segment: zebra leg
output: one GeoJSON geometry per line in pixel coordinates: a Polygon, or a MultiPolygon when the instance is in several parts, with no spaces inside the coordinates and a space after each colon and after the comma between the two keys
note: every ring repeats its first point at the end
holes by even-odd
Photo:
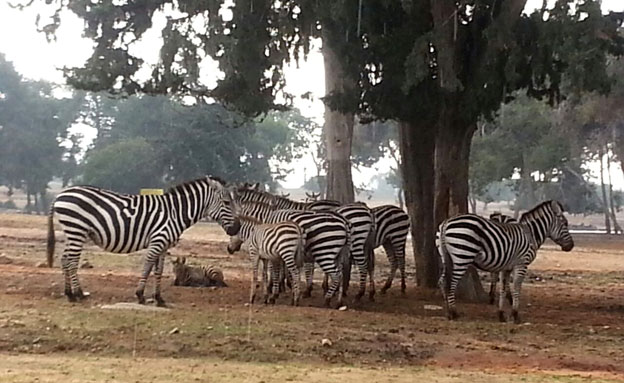
{"type": "Polygon", "coordinates": [[[350,282],[352,264],[352,260],[349,252],[346,254],[342,254],[342,293],[341,297],[346,297],[348,290],[350,282]]]}
{"type": "Polygon", "coordinates": [[[259,258],[258,254],[252,249],[250,247],[249,252],[251,257],[252,263],[252,278],[250,291],[250,295],[249,304],[253,304],[255,300],[258,280],[258,276],[259,258]]]}
{"type": "Polygon", "coordinates": [[[147,254],[142,273],[138,286],[135,293],[138,299],[138,304],[145,304],[145,299],[144,295],[145,287],[147,280],[154,266],[157,266],[160,255],[163,251],[162,247],[152,246],[147,254]]]}
{"type": "Polygon", "coordinates": [[[164,268],[166,251],[164,251],[159,255],[156,266],[154,270],[155,283],[154,292],[154,299],[158,307],[166,307],[165,301],[163,299],[161,295],[161,284],[162,276],[164,268]]]}
{"type": "Polygon", "coordinates": [[[73,302],[86,298],[80,286],[78,275],[78,268],[80,257],[84,243],[86,239],[68,235],[68,241],[66,245],[62,256],[61,263],[65,279],[65,294],[70,302],[73,302]]]}
{"type": "Polygon", "coordinates": [[[285,268],[281,261],[270,261],[271,275],[271,282],[272,282],[269,286],[271,290],[269,295],[268,302],[270,304],[275,304],[276,301],[279,295],[280,283],[285,268]]]}
{"type": "Polygon", "coordinates": [[[406,293],[406,281],[405,260],[405,255],[403,252],[402,256],[397,257],[399,268],[401,275],[401,292],[404,296],[406,293]]]}
{"type": "Polygon", "coordinates": [[[374,252],[369,256],[372,258],[368,258],[368,264],[369,286],[370,289],[369,294],[369,299],[370,301],[374,301],[374,296],[376,292],[376,289],[374,277],[374,269],[375,271],[374,262],[374,252]]]}
{"type": "Polygon", "coordinates": [[[265,259],[262,259],[263,264],[263,268],[262,285],[261,289],[263,292],[263,303],[266,304],[270,303],[269,300],[269,296],[271,292],[272,286],[268,282],[268,274],[270,273],[271,276],[273,276],[274,270],[275,268],[272,263],[265,259]]]}
{"type": "Polygon", "coordinates": [[[359,290],[355,297],[355,301],[359,301],[366,291],[366,284],[368,267],[365,256],[366,255],[357,253],[358,254],[354,254],[354,258],[357,264],[359,272],[359,290]]]}
{"type": "Polygon", "coordinates": [[[284,264],[283,262],[283,267],[288,270],[292,278],[292,288],[293,296],[291,302],[293,306],[298,306],[301,294],[299,285],[300,279],[299,270],[295,262],[294,256],[292,253],[283,256],[284,264]]]}
{"type": "MultiPolygon", "coordinates": [[[[325,307],[331,307],[331,299],[341,287],[342,280],[340,273],[336,272],[331,272],[329,276],[330,276],[331,280],[331,284],[327,291],[325,295],[325,307]]],[[[342,298],[340,295],[338,299],[341,305],[342,298]]]]}
{"type": "Polygon", "coordinates": [[[491,290],[495,288],[496,282],[499,278],[499,274],[500,276],[501,284],[499,293],[498,312],[499,322],[506,322],[506,317],[504,311],[504,306],[506,294],[508,293],[509,286],[508,282],[509,282],[510,273],[504,270],[497,273],[491,273],[492,279],[492,283],[491,290]]]}
{"type": "Polygon", "coordinates": [[[457,319],[458,315],[456,310],[455,301],[455,295],[458,284],[470,265],[472,264],[472,260],[471,262],[464,264],[453,264],[452,274],[447,277],[451,277],[450,285],[447,297],[447,303],[448,311],[447,313],[448,319],[452,320],[457,319]]]}
{"type": "Polygon", "coordinates": [[[305,289],[301,297],[306,298],[311,297],[311,294],[313,286],[313,282],[314,264],[313,262],[308,262],[304,263],[304,270],[306,282],[306,291],[305,289]]]}
{"type": "Polygon", "coordinates": [[[494,305],[495,301],[496,295],[495,291],[498,279],[498,275],[500,275],[496,272],[492,272],[491,274],[490,272],[490,284],[489,299],[489,303],[494,305]]]}
{"type": "Polygon", "coordinates": [[[514,269],[513,278],[513,285],[512,296],[513,300],[512,307],[512,317],[515,324],[519,324],[521,321],[518,312],[520,301],[520,296],[522,284],[527,270],[527,265],[521,265],[523,266],[514,269]]]}
{"type": "Polygon", "coordinates": [[[386,292],[391,286],[397,270],[398,268],[398,260],[395,254],[394,249],[391,243],[387,242],[383,244],[389,263],[391,267],[390,273],[384,285],[381,290],[381,294],[385,294],[386,292]]]}

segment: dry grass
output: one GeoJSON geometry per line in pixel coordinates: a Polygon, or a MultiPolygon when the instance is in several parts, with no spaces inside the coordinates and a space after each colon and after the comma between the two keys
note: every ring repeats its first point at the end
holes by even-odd
{"type": "MultiPolygon", "coordinates": [[[[80,271],[81,281],[92,297],[82,304],[71,304],[61,297],[60,272],[33,266],[44,259],[45,217],[0,215],[0,253],[14,262],[0,267],[0,374],[2,382],[73,382],[270,381],[327,381],[364,379],[382,382],[423,381],[454,382],[542,382],[622,381],[624,377],[624,326],[620,325],[624,309],[624,267],[623,240],[616,238],[577,237],[578,248],[570,253],[555,252],[552,246],[541,252],[523,292],[522,316],[531,324],[518,326],[498,323],[493,306],[460,303],[461,319],[455,323],[445,320],[441,311],[424,310],[425,305],[440,305],[438,293],[419,290],[410,283],[407,296],[401,296],[396,287],[373,303],[349,304],[349,311],[325,310],[318,292],[300,308],[290,308],[284,295],[275,306],[244,306],[248,295],[248,262],[245,255],[229,256],[224,250],[226,238],[214,224],[199,224],[186,233],[172,255],[191,255],[199,261],[223,266],[230,288],[215,290],[172,287],[169,275],[165,280],[164,298],[173,305],[166,313],[102,310],[102,304],[132,300],[142,256],[108,254],[88,246],[85,256],[96,268],[80,271]],[[325,337],[333,342],[328,348],[320,344],[325,337]]],[[[387,271],[385,262],[380,262],[379,283],[387,271]]]]}

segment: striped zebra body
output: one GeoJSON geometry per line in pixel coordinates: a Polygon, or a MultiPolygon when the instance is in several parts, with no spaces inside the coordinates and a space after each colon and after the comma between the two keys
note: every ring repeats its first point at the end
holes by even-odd
{"type": "MultiPolygon", "coordinates": [[[[298,307],[300,296],[300,289],[299,285],[300,281],[299,269],[303,263],[304,253],[304,232],[297,223],[289,221],[270,224],[254,224],[253,230],[248,240],[248,247],[253,269],[253,278],[250,299],[250,303],[254,302],[257,288],[258,270],[258,264],[260,259],[264,260],[265,270],[266,270],[266,262],[271,262],[273,272],[277,272],[283,262],[292,277],[293,296],[292,304],[298,307]]],[[[268,299],[269,303],[274,303],[278,293],[277,285],[272,291],[271,295],[268,299]]],[[[263,291],[267,292],[267,283],[266,272],[263,272],[263,291]]],[[[273,280],[278,281],[275,275],[273,280]]]]}
{"type": "MultiPolygon", "coordinates": [[[[490,290],[489,292],[490,304],[494,304],[496,297],[496,286],[499,279],[499,274],[508,272],[491,272],[490,275],[490,290]]],[[[518,220],[510,216],[503,214],[499,212],[496,212],[491,214],[489,218],[494,221],[502,223],[518,223],[518,220]]],[[[511,293],[508,287],[505,287],[506,292],[507,290],[506,296],[510,303],[512,303],[512,298],[511,293]]],[[[505,275],[501,275],[501,280],[509,282],[509,274],[505,275]]]]}
{"type": "Polygon", "coordinates": [[[199,265],[195,266],[186,264],[186,257],[181,257],[172,261],[174,275],[175,277],[173,284],[177,286],[204,287],[209,287],[213,286],[220,287],[228,287],[224,280],[223,272],[217,267],[212,265],[199,265]]]}
{"type": "Polygon", "coordinates": [[[163,195],[151,195],[143,196],[122,194],[90,186],[75,186],[62,191],[56,198],[51,207],[48,223],[48,264],[52,267],[55,241],[54,237],[53,218],[56,214],[67,239],[61,261],[65,282],[65,294],[71,302],[84,297],[78,278],[77,272],[79,260],[84,244],[90,239],[97,245],[107,251],[118,253],[129,253],[148,248],[148,252],[136,293],[139,303],[145,303],[144,293],[145,285],[150,272],[154,269],[155,281],[154,297],[158,305],[165,305],[160,292],[160,287],[166,250],[177,243],[182,232],[205,216],[209,216],[218,222],[228,234],[237,234],[241,224],[234,215],[238,207],[234,189],[226,188],[220,180],[208,176],[176,186],[163,195]]]}
{"type": "MultiPolygon", "coordinates": [[[[383,246],[387,256],[391,268],[389,276],[381,290],[382,294],[386,292],[391,286],[397,270],[398,269],[401,275],[401,291],[405,294],[406,286],[405,259],[406,249],[406,241],[410,226],[409,216],[403,210],[396,206],[390,205],[384,205],[372,208],[375,219],[376,230],[375,235],[375,241],[373,249],[383,246]]],[[[371,252],[371,260],[374,266],[374,252],[371,252]]]]}
{"type": "MultiPolygon", "coordinates": [[[[343,217],[336,213],[330,212],[301,211],[289,210],[274,210],[272,206],[259,202],[248,202],[242,204],[241,213],[266,223],[276,223],[284,221],[291,221],[296,223],[303,229],[305,236],[305,265],[318,263],[322,270],[332,280],[332,284],[325,293],[325,305],[329,305],[332,297],[339,291],[338,306],[342,306],[342,288],[341,284],[342,278],[342,264],[345,252],[350,248],[350,231],[349,224],[343,217]]],[[[238,250],[243,242],[248,238],[251,229],[243,219],[241,223],[241,229],[238,235],[230,238],[228,249],[230,253],[238,250]]],[[[303,297],[310,296],[312,285],[311,274],[306,274],[306,289],[303,297]]]]}
{"type": "MultiPolygon", "coordinates": [[[[447,314],[450,320],[456,318],[455,301],[455,291],[459,281],[469,266],[473,265],[485,271],[494,272],[502,272],[506,276],[513,272],[512,315],[515,322],[519,322],[518,310],[521,285],[527,271],[528,265],[534,260],[538,249],[548,237],[561,246],[564,251],[570,251],[575,245],[569,233],[562,206],[556,201],[546,201],[522,216],[519,223],[501,223],[472,214],[461,215],[444,221],[439,226],[437,245],[441,257],[442,271],[440,279],[440,286],[447,305],[447,314]]],[[[499,298],[499,319],[505,321],[505,316],[503,311],[506,282],[504,279],[501,284],[501,294],[499,298]]]]}
{"type": "MultiPolygon", "coordinates": [[[[375,289],[373,269],[369,263],[369,255],[373,249],[373,245],[375,229],[375,218],[370,208],[363,203],[355,202],[357,203],[346,204],[331,210],[343,217],[350,225],[350,235],[351,239],[350,256],[343,264],[344,281],[343,286],[343,290],[346,294],[349,282],[351,264],[354,263],[358,269],[359,275],[359,289],[355,299],[358,300],[365,294],[367,277],[369,277],[370,284],[369,299],[373,301],[375,293],[375,289]]],[[[306,280],[308,277],[308,273],[312,274],[313,270],[313,265],[306,265],[306,280]]],[[[312,279],[312,275],[310,275],[310,280],[312,279]]]]}

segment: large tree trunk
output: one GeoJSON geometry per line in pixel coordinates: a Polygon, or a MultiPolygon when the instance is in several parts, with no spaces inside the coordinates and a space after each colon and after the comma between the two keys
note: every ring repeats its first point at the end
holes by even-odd
{"type": "Polygon", "coordinates": [[[598,154],[599,154],[600,168],[600,177],[601,187],[603,206],[603,210],[605,221],[605,229],[608,234],[610,234],[611,230],[609,212],[607,195],[606,190],[606,186],[604,180],[604,176],[603,153],[602,149],[599,149],[598,154]]]}
{"type": "Polygon", "coordinates": [[[405,196],[405,201],[411,221],[412,242],[416,267],[416,281],[418,286],[436,288],[439,275],[439,259],[435,248],[434,201],[434,162],[435,140],[435,125],[420,121],[422,122],[399,122],[399,133],[402,159],[402,173],[405,196]]]}
{"type": "MultiPolygon", "coordinates": [[[[325,120],[323,135],[326,143],[328,168],[327,179],[327,189],[326,198],[346,203],[354,201],[354,189],[352,180],[351,159],[351,148],[354,120],[354,114],[347,114],[331,109],[326,103],[324,116],[325,120]]],[[[326,95],[332,94],[332,92],[341,93],[353,86],[347,78],[335,53],[325,38],[323,48],[326,91],[326,95]]]]}
{"type": "MultiPolygon", "coordinates": [[[[467,126],[455,123],[453,110],[446,110],[446,114],[441,120],[442,124],[438,129],[435,154],[435,227],[449,217],[468,213],[468,203],[469,185],[468,178],[470,149],[472,137],[476,129],[476,125],[467,126]]],[[[458,295],[463,299],[474,301],[485,301],[487,296],[480,282],[479,275],[472,266],[458,286],[458,295]]]]}

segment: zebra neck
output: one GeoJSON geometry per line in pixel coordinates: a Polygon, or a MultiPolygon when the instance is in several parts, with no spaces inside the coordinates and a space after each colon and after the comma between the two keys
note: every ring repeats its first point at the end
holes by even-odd
{"type": "Polygon", "coordinates": [[[526,217],[526,219],[523,218],[521,222],[527,225],[530,232],[538,249],[545,241],[547,236],[545,232],[550,224],[543,219],[530,217],[526,217]]]}
{"type": "Polygon", "coordinates": [[[166,200],[170,213],[170,218],[182,232],[183,231],[199,221],[203,216],[211,200],[205,196],[191,194],[187,194],[180,190],[176,190],[166,195],[166,200]]]}

